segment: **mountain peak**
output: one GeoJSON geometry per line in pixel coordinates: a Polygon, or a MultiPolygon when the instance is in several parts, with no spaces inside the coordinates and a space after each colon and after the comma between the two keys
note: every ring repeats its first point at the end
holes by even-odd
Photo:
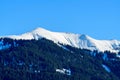
{"type": "Polygon", "coordinates": [[[41,27],[39,27],[35,29],[31,32],[35,33],[44,32],[51,32],[49,31],[48,30],[41,27]]]}
{"type": "MultiPolygon", "coordinates": [[[[39,27],[34,30],[30,32],[25,33],[21,35],[15,35],[7,36],[7,38],[18,39],[18,40],[21,39],[28,40],[35,39],[37,40],[41,38],[45,38],[49,40],[51,40],[55,43],[58,44],[60,43],[65,45],[69,45],[73,47],[82,48],[92,50],[104,51],[102,52],[107,51],[116,52],[120,51],[119,48],[120,50],[120,41],[114,40],[116,41],[106,40],[97,40],[88,36],[89,35],[81,34],[83,35],[79,34],[75,34],[73,33],[67,34],[69,33],[54,32],[50,31],[40,27],[39,27]]],[[[1,37],[4,38],[6,37],[1,37]]]]}
{"type": "Polygon", "coordinates": [[[45,30],[47,29],[40,27],[38,27],[34,30],[45,30]]]}

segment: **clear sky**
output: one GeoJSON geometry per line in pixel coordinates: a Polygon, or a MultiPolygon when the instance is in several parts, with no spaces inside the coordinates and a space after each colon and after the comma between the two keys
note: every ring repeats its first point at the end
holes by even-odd
{"type": "Polygon", "coordinates": [[[99,39],[116,39],[120,40],[120,0],[0,0],[0,36],[9,35],[15,34],[15,35],[30,31],[38,27],[42,27],[52,31],[61,32],[69,32],[82,34],[86,34],[94,38],[99,39]]]}

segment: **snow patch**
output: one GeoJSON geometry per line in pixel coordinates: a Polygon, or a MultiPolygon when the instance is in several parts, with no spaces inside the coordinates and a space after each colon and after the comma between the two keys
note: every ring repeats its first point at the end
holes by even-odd
{"type": "Polygon", "coordinates": [[[108,60],[108,57],[106,53],[104,53],[103,56],[103,60],[108,60]]]}
{"type": "Polygon", "coordinates": [[[0,41],[0,50],[4,48],[2,47],[3,45],[3,41],[0,41]]]}
{"type": "Polygon", "coordinates": [[[5,49],[7,49],[11,47],[11,44],[3,44],[3,41],[0,41],[0,50],[5,49]]]}
{"type": "Polygon", "coordinates": [[[107,66],[103,64],[102,63],[102,67],[108,72],[111,72],[110,68],[107,66]]]}
{"type": "Polygon", "coordinates": [[[115,55],[119,58],[120,58],[120,55],[119,54],[115,55]]]}
{"type": "Polygon", "coordinates": [[[59,46],[62,47],[64,50],[69,51],[71,51],[69,49],[62,45],[59,46]]]}
{"type": "Polygon", "coordinates": [[[56,69],[56,72],[63,73],[61,74],[71,75],[71,70],[69,69],[70,70],[66,69],[62,68],[64,69],[56,69]]]}

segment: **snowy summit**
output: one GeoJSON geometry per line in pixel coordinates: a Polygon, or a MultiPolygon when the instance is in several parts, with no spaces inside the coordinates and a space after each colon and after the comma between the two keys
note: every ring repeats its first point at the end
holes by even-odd
{"type": "Polygon", "coordinates": [[[37,40],[41,38],[45,38],[49,40],[52,40],[53,42],[59,44],[57,43],[61,43],[65,45],[70,45],[70,46],[79,48],[84,49],[94,50],[103,51],[101,52],[106,51],[116,52],[120,51],[120,41],[114,40],[100,40],[94,39],[88,36],[89,35],[79,34],[70,33],[54,32],[50,31],[43,28],[38,28],[30,32],[25,33],[21,35],[14,35],[1,37],[3,38],[8,37],[6,38],[19,39],[17,40],[21,39],[28,40],[35,39],[37,40]]]}

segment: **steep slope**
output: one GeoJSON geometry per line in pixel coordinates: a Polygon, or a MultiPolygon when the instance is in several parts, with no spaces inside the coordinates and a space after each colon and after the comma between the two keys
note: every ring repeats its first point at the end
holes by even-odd
{"type": "Polygon", "coordinates": [[[49,40],[51,40],[58,44],[59,43],[66,45],[68,45],[79,48],[83,49],[96,50],[104,52],[103,51],[119,52],[120,48],[120,41],[114,40],[97,40],[90,37],[86,35],[82,34],[83,35],[79,34],[69,33],[56,32],[52,32],[42,28],[38,28],[36,29],[31,32],[30,32],[20,35],[4,36],[6,37],[14,39],[21,39],[28,40],[35,39],[37,40],[41,38],[45,38],[49,40]]]}

